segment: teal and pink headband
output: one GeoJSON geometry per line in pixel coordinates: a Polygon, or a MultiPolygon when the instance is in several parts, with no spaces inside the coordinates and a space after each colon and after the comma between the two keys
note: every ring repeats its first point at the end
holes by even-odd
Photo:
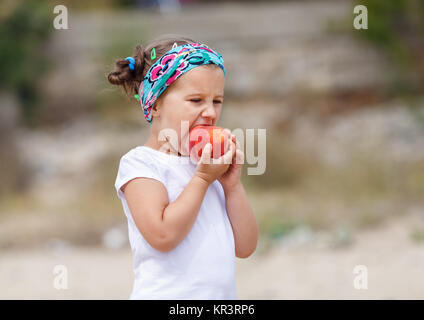
{"type": "Polygon", "coordinates": [[[152,119],[151,112],[154,104],[163,91],[175,81],[178,77],[192,69],[199,66],[209,64],[217,64],[223,71],[225,76],[224,62],[222,56],[218,53],[204,44],[194,43],[189,43],[173,48],[167,52],[154,63],[149,69],[140,85],[138,99],[140,102],[146,119],[151,125],[152,119]]]}

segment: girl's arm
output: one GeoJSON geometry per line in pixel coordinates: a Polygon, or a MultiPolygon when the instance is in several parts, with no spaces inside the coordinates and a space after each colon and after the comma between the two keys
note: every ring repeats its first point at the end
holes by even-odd
{"type": "Polygon", "coordinates": [[[229,161],[235,152],[235,148],[231,148],[223,157],[224,163],[218,164],[211,164],[211,158],[212,144],[207,144],[202,154],[202,157],[198,165],[196,173],[175,201],[169,203],[167,191],[164,185],[160,182],[156,180],[148,178],[137,178],[130,181],[122,188],[126,198],[127,203],[136,225],[139,230],[148,243],[154,248],[163,252],[168,252],[175,248],[187,235],[190,231],[196,219],[206,192],[209,186],[215,179],[223,174],[229,168],[229,161]]]}
{"type": "Polygon", "coordinates": [[[137,227],[148,243],[154,248],[163,252],[167,252],[173,249],[184,239],[191,229],[195,221],[209,184],[201,178],[195,175],[187,185],[176,200],[169,204],[167,192],[163,184],[156,180],[145,178],[137,178],[129,182],[124,191],[127,202],[135,223],[137,227]]]}
{"type": "Polygon", "coordinates": [[[247,258],[255,251],[258,241],[259,229],[247,196],[243,186],[241,182],[230,188],[224,188],[224,191],[226,199],[226,209],[232,226],[235,242],[235,253],[238,258],[247,258]]]}
{"type": "Polygon", "coordinates": [[[232,162],[228,170],[218,179],[222,186],[225,194],[227,213],[231,223],[233,231],[235,243],[235,253],[238,258],[246,258],[252,254],[255,250],[257,245],[259,233],[259,229],[251,207],[250,206],[247,195],[241,182],[241,171],[244,160],[244,154],[235,136],[231,134],[232,143],[235,147],[236,151],[233,157],[232,162]]]}

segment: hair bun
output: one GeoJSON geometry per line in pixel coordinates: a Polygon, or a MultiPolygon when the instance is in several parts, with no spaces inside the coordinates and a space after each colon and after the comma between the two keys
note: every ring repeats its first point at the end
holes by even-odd
{"type": "Polygon", "coordinates": [[[111,84],[115,85],[119,85],[123,86],[125,90],[129,93],[137,93],[138,88],[138,84],[142,81],[143,77],[144,65],[145,67],[144,49],[142,45],[137,45],[134,51],[133,57],[135,61],[134,71],[130,69],[130,61],[126,59],[121,59],[116,61],[114,70],[108,74],[108,80],[111,84]]]}

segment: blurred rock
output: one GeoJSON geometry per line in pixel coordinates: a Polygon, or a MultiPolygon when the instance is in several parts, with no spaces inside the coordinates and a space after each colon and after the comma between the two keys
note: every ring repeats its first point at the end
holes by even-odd
{"type": "Polygon", "coordinates": [[[1,104],[0,113],[0,128],[2,135],[7,131],[15,128],[19,122],[20,112],[19,103],[14,95],[6,92],[0,92],[0,106],[1,104]]]}
{"type": "Polygon", "coordinates": [[[126,225],[120,225],[120,226],[112,228],[108,230],[103,234],[102,241],[103,246],[108,249],[117,250],[123,248],[128,242],[128,236],[126,230],[126,225]]]}
{"type": "Polygon", "coordinates": [[[283,237],[279,240],[279,246],[280,248],[289,249],[293,249],[301,247],[310,244],[313,240],[314,242],[314,235],[310,227],[306,225],[303,225],[296,228],[287,235],[283,237]]]}
{"type": "Polygon", "coordinates": [[[347,226],[345,226],[341,225],[336,227],[331,234],[331,239],[329,243],[330,248],[336,248],[334,249],[344,248],[352,244],[353,242],[351,229],[347,226]]]}
{"type": "MultiPolygon", "coordinates": [[[[391,162],[412,163],[424,160],[424,131],[422,123],[405,107],[395,101],[381,105],[376,105],[335,116],[328,119],[323,126],[311,117],[299,117],[294,124],[293,139],[298,142],[298,146],[308,154],[312,153],[322,161],[331,166],[346,166],[352,159],[352,154],[359,153],[375,159],[390,159],[391,162]]],[[[424,109],[424,101],[421,108],[424,109]]]]}
{"type": "MultiPolygon", "coordinates": [[[[97,169],[101,160],[108,155],[122,152],[121,150],[129,150],[132,146],[141,145],[148,129],[142,128],[127,133],[119,127],[105,126],[91,117],[86,117],[84,120],[69,122],[55,128],[40,130],[29,130],[25,128],[19,128],[16,133],[17,151],[25,164],[30,170],[31,184],[30,193],[36,198],[53,205],[76,199],[80,193],[89,188],[96,177],[102,173],[97,169]]],[[[119,157],[116,158],[116,170],[119,163],[119,157]]]]}
{"type": "Polygon", "coordinates": [[[44,245],[44,250],[45,250],[57,257],[62,257],[71,253],[73,249],[70,243],[66,241],[60,239],[54,238],[50,238],[44,245]]]}
{"type": "Polygon", "coordinates": [[[0,182],[0,195],[9,192],[18,191],[23,193],[29,184],[30,177],[28,169],[21,159],[21,155],[17,146],[17,138],[15,130],[19,122],[20,112],[18,102],[14,96],[5,92],[0,92],[0,143],[1,147],[0,152],[0,159],[2,170],[2,178],[0,182]]]}

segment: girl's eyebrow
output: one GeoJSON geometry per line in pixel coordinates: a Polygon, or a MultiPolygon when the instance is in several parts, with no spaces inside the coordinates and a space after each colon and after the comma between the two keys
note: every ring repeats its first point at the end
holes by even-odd
{"type": "MultiPolygon", "coordinates": [[[[200,93],[193,93],[186,95],[186,99],[187,97],[196,96],[202,96],[207,95],[202,93],[198,92],[200,93]]],[[[218,95],[216,96],[213,97],[219,98],[223,98],[223,95],[218,95]]]]}

